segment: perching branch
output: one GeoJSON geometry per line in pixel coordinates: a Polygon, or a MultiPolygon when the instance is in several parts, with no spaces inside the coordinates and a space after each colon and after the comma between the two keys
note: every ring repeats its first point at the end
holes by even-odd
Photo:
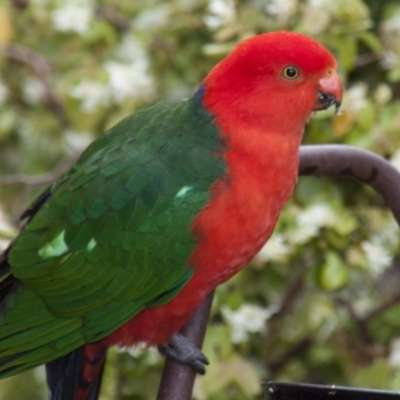
{"type": "MultiPolygon", "coordinates": [[[[165,365],[159,389],[157,400],[190,400],[196,373],[190,366],[168,359],[167,358],[165,365]]],[[[206,299],[182,330],[181,333],[189,339],[196,347],[201,348],[203,342],[211,308],[214,292],[212,292],[206,299]]]]}
{"type": "Polygon", "coordinates": [[[314,175],[318,177],[339,177],[350,176],[374,188],[377,193],[381,195],[392,212],[398,224],[400,225],[400,174],[392,165],[383,158],[371,152],[351,146],[339,145],[309,145],[300,147],[300,164],[299,175],[314,175]]]}
{"type": "MultiPolygon", "coordinates": [[[[300,175],[315,175],[319,177],[338,177],[349,176],[369,185],[374,188],[377,193],[381,195],[385,202],[392,212],[400,227],[400,174],[387,160],[371,152],[350,146],[332,145],[313,145],[311,146],[302,146],[300,150],[300,175]]],[[[345,307],[347,311],[356,325],[360,334],[360,338],[367,344],[373,342],[371,335],[368,328],[368,324],[372,319],[385,312],[392,307],[400,302],[400,296],[396,296],[389,302],[385,302],[372,311],[364,317],[358,316],[350,303],[343,299],[339,299],[340,304],[345,307]]]]}
{"type": "MultiPolygon", "coordinates": [[[[396,220],[400,226],[400,173],[384,159],[371,152],[359,149],[355,147],[342,145],[315,145],[311,146],[302,146],[300,150],[300,162],[299,175],[314,175],[318,177],[341,177],[350,176],[374,188],[382,197],[395,216],[396,220]]],[[[173,400],[178,398],[184,400],[190,399],[195,375],[194,371],[189,366],[181,365],[173,361],[167,360],[157,400],[173,400]]],[[[185,327],[185,336],[190,332],[196,332],[197,345],[202,342],[209,317],[212,299],[210,295],[202,306],[185,327]]],[[[298,344],[301,350],[307,343],[306,339],[304,343],[298,344]]],[[[363,322],[368,322],[369,317],[363,322]]]]}

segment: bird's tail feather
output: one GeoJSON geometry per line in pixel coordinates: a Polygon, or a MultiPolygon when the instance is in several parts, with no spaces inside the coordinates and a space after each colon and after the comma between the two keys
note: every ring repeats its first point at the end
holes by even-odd
{"type": "Polygon", "coordinates": [[[52,361],[46,364],[46,371],[49,390],[50,400],[98,400],[106,355],[106,348],[101,344],[89,344],[81,347],[60,358],[52,361]]]}
{"type": "Polygon", "coordinates": [[[81,323],[78,319],[57,319],[50,313],[37,295],[16,283],[7,293],[6,297],[2,301],[0,309],[0,378],[8,377],[25,370],[69,353],[73,349],[82,345],[84,341],[80,331],[81,323]]]}

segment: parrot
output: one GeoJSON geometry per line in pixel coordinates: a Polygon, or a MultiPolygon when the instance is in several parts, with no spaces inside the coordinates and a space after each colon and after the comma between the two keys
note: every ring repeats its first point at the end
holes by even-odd
{"type": "Polygon", "coordinates": [[[111,346],[129,347],[140,343],[159,347],[166,356],[189,364],[202,373],[208,361],[198,348],[196,353],[178,332],[210,292],[245,267],[271,236],[281,210],[293,192],[298,177],[299,149],[305,127],[312,113],[334,106],[338,110],[342,102],[343,87],[335,57],[327,48],[309,36],[289,31],[278,31],[256,35],[242,41],[208,73],[193,95],[187,99],[156,102],[125,118],[88,146],[74,165],[43,192],[20,216],[24,224],[19,234],[0,256],[0,379],[45,363],[50,397],[54,400],[94,400],[98,398],[107,349],[111,346]]]}

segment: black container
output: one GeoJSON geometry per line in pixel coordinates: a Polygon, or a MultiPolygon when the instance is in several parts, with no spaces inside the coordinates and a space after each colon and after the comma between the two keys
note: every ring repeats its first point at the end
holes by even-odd
{"type": "Polygon", "coordinates": [[[266,382],[262,384],[265,392],[265,399],[268,400],[393,400],[395,399],[400,400],[400,392],[368,389],[363,389],[339,386],[331,385],[297,384],[273,382],[266,382]]]}

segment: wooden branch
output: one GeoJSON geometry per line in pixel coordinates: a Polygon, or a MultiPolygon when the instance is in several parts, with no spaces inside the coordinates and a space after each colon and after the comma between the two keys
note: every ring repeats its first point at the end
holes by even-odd
{"type": "Polygon", "coordinates": [[[363,150],[352,146],[338,145],[309,145],[300,147],[300,166],[299,171],[300,175],[314,175],[318,177],[352,177],[374,188],[377,193],[381,195],[392,212],[398,224],[400,225],[400,173],[387,161],[383,158],[369,151],[363,150]]]}
{"type": "MultiPolygon", "coordinates": [[[[313,145],[311,146],[301,146],[300,151],[300,162],[299,175],[314,175],[318,177],[339,177],[350,176],[373,187],[383,198],[393,213],[400,226],[400,173],[384,159],[371,152],[350,146],[340,145],[313,145]]],[[[182,365],[173,361],[167,360],[164,370],[157,400],[173,400],[177,399],[190,400],[195,376],[195,372],[188,366],[182,365]]],[[[209,316],[209,312],[213,296],[209,296],[206,301],[187,324],[183,332],[191,338],[196,337],[196,343],[193,339],[194,344],[198,345],[202,342],[209,316]]],[[[310,345],[309,337],[302,340],[297,346],[280,360],[274,362],[273,368],[278,369],[283,367],[287,361],[310,345]]],[[[290,291],[288,297],[284,302],[284,310],[293,297],[290,291]]]]}
{"type": "MultiPolygon", "coordinates": [[[[190,400],[192,397],[192,393],[196,372],[190,366],[168,359],[165,364],[157,398],[157,400],[190,400]]],[[[201,349],[204,338],[212,303],[214,292],[212,292],[206,299],[186,325],[181,331],[195,346],[201,349]]]]}
{"type": "MultiPolygon", "coordinates": [[[[302,146],[300,150],[300,167],[299,171],[300,175],[314,175],[320,177],[339,177],[350,176],[374,188],[377,193],[381,195],[385,202],[392,212],[400,227],[400,173],[385,159],[371,152],[350,146],[338,145],[312,145],[310,146],[302,146]]],[[[368,324],[372,319],[385,312],[392,307],[400,302],[400,295],[379,306],[364,317],[358,316],[350,303],[343,299],[338,299],[339,303],[344,306],[356,325],[360,334],[361,339],[367,344],[371,344],[373,340],[368,328],[368,324]]]]}

